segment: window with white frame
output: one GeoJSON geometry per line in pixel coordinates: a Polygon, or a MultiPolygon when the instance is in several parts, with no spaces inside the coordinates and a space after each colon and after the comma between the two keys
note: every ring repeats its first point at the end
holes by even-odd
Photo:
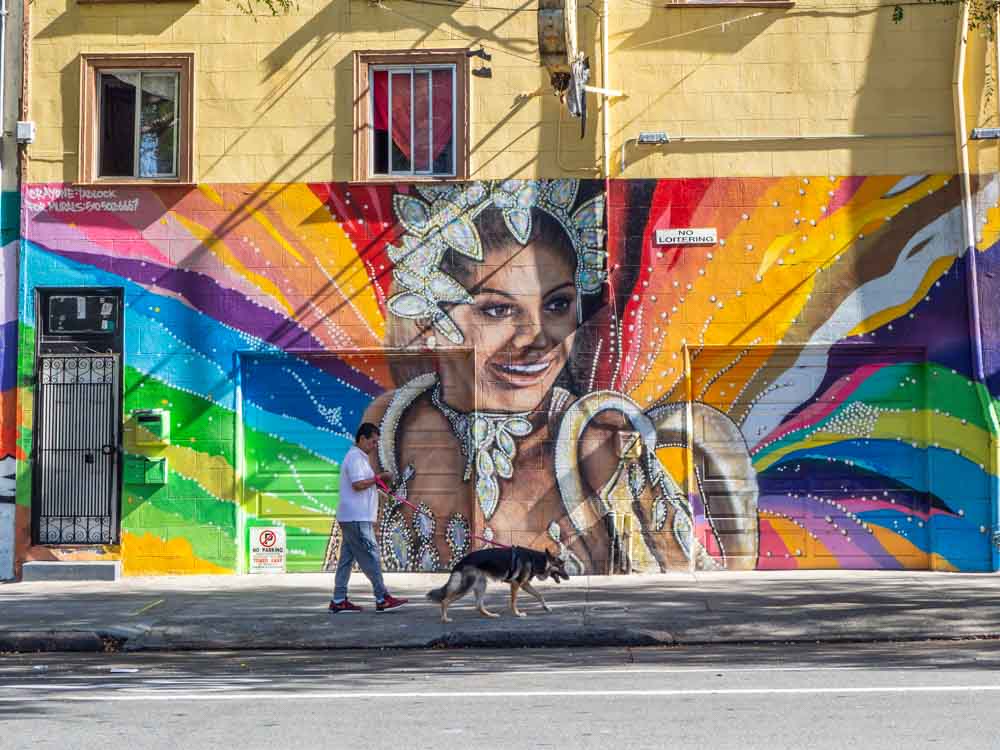
{"type": "Polygon", "coordinates": [[[179,73],[174,71],[144,70],[100,71],[99,90],[98,177],[161,178],[176,178],[178,173],[179,105],[179,73]]]}

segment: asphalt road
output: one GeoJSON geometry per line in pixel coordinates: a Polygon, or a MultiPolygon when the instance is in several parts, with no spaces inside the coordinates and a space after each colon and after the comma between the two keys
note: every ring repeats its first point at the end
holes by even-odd
{"type": "Polygon", "coordinates": [[[918,644],[650,649],[257,653],[93,655],[48,654],[0,656],[0,749],[128,747],[134,749],[359,747],[380,748],[630,748],[700,747],[713,748],[849,748],[1000,748],[1000,641],[922,643],[918,644]]]}

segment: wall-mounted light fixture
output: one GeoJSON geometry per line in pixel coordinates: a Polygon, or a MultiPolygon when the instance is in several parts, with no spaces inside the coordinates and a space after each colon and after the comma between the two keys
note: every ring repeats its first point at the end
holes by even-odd
{"type": "Polygon", "coordinates": [[[640,133],[636,140],[638,144],[649,145],[660,145],[669,143],[669,137],[666,132],[658,131],[645,131],[640,133]]]}
{"type": "Polygon", "coordinates": [[[643,145],[664,145],[669,143],[670,139],[668,133],[661,131],[643,131],[636,137],[623,141],[621,146],[620,171],[624,173],[626,165],[626,148],[628,144],[632,142],[643,145]]]}

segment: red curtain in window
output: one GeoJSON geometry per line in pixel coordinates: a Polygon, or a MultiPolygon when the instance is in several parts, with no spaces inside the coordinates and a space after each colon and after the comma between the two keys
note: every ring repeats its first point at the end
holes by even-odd
{"type": "MultiPolygon", "coordinates": [[[[452,71],[448,69],[436,69],[431,71],[431,88],[433,119],[431,123],[432,147],[431,161],[438,156],[452,138],[453,100],[452,71]]],[[[410,133],[411,121],[409,95],[395,99],[392,116],[392,140],[402,153],[409,159],[411,155],[410,133]]],[[[389,71],[382,70],[373,72],[374,116],[374,129],[386,130],[388,126],[389,96],[389,71]]],[[[417,121],[414,128],[415,133],[426,132],[425,124],[428,113],[422,105],[415,114],[417,121]]],[[[418,103],[424,99],[417,90],[418,103]]]]}

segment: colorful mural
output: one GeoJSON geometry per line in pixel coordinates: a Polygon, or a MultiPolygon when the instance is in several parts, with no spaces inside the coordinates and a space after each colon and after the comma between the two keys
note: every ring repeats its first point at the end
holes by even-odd
{"type": "Polygon", "coordinates": [[[13,502],[15,493],[14,483],[15,429],[16,422],[15,376],[17,357],[17,260],[19,228],[19,194],[10,192],[0,195],[0,259],[0,342],[2,357],[0,364],[0,502],[13,502]]]}
{"type": "MultiPolygon", "coordinates": [[[[240,571],[251,526],[285,525],[290,570],[324,570],[336,556],[337,467],[362,419],[382,425],[379,459],[385,468],[409,478],[397,489],[426,513],[387,500],[379,523],[384,561],[393,570],[437,569],[475,545],[500,542],[558,549],[576,572],[822,567],[991,569],[990,392],[973,378],[957,180],[934,175],[909,177],[497,182],[438,187],[305,184],[87,190],[64,185],[26,186],[21,264],[18,459],[30,453],[35,286],[123,287],[126,303],[124,373],[126,451],[169,459],[164,483],[125,482],[120,550],[126,573],[240,571]],[[658,229],[713,228],[719,241],[711,245],[659,245],[658,229]],[[169,442],[144,433],[131,414],[152,407],[170,411],[169,442]]],[[[992,185],[980,186],[984,257],[993,257],[998,223],[992,185]]],[[[17,502],[29,504],[29,471],[21,470],[17,502]]]]}
{"type": "Polygon", "coordinates": [[[19,195],[15,192],[0,193],[0,581],[14,577],[15,502],[16,406],[15,374],[17,363],[17,265],[19,215],[19,195]]]}

